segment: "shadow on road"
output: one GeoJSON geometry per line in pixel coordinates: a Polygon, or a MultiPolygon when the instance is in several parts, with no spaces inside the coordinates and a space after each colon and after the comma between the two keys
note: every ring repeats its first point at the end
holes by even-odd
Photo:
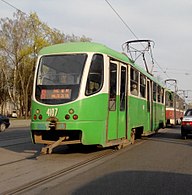
{"type": "Polygon", "coordinates": [[[129,194],[133,195],[138,194],[146,195],[151,194],[191,194],[192,175],[174,173],[150,171],[126,171],[122,172],[117,172],[106,175],[87,184],[78,189],[73,192],[73,195],[96,194],[108,194],[112,195],[119,194],[129,194]]]}

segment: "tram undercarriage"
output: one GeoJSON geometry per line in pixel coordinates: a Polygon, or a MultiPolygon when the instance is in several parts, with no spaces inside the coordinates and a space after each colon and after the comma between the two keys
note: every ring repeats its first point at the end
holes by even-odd
{"type": "Polygon", "coordinates": [[[61,130],[57,130],[41,131],[37,130],[32,132],[33,133],[32,135],[34,143],[46,144],[46,146],[42,148],[42,151],[40,151],[44,154],[50,154],[54,148],[60,145],[75,144],[81,143],[82,132],[80,130],[66,131],[61,130]]]}

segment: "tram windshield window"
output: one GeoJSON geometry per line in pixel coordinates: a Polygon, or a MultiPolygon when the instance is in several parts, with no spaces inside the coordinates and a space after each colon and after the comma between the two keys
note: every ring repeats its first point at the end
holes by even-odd
{"type": "Polygon", "coordinates": [[[166,91],[166,106],[169,107],[173,107],[173,96],[172,92],[166,91]]]}
{"type": "Polygon", "coordinates": [[[65,55],[53,55],[45,56],[41,57],[37,74],[36,89],[35,95],[37,100],[43,103],[52,104],[59,104],[69,102],[75,100],[78,96],[79,90],[82,74],[87,56],[86,54],[69,54],[65,55]]]}
{"type": "Polygon", "coordinates": [[[90,68],[88,75],[87,81],[85,94],[87,95],[91,95],[96,93],[101,90],[101,88],[103,84],[104,64],[103,59],[103,55],[99,54],[98,54],[93,55],[93,56],[90,68]]]}

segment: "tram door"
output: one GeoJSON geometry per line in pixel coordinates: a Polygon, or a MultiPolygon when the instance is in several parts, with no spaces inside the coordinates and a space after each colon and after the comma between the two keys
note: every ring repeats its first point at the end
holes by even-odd
{"type": "Polygon", "coordinates": [[[126,108],[127,100],[126,96],[127,92],[127,68],[126,66],[115,61],[111,61],[109,71],[109,93],[108,122],[107,135],[107,139],[108,141],[113,140],[120,138],[126,137],[127,132],[126,123],[127,118],[126,115],[127,115],[126,108]]]}
{"type": "Polygon", "coordinates": [[[147,112],[148,116],[147,119],[148,117],[149,130],[153,131],[152,130],[153,126],[153,97],[152,93],[153,95],[152,82],[149,80],[147,80],[147,112]]]}

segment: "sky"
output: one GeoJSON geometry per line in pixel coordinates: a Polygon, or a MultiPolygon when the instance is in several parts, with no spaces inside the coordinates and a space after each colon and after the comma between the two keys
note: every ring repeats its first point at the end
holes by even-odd
{"type": "MultiPolygon", "coordinates": [[[[85,35],[87,37],[91,38],[93,42],[101,43],[117,51],[122,52],[122,44],[129,40],[140,39],[148,39],[153,40],[155,44],[152,49],[153,53],[153,57],[155,62],[153,70],[153,75],[161,78],[163,82],[167,79],[175,79],[177,83],[178,94],[183,95],[183,90],[186,91],[184,95],[189,97],[185,101],[192,101],[192,64],[191,60],[192,54],[192,0],[105,0],[5,0],[15,7],[28,14],[31,12],[36,12],[40,19],[48,25],[61,31],[65,34],[73,34],[77,36],[85,35]]],[[[17,11],[12,7],[4,2],[4,0],[0,0],[0,18],[8,17],[12,19],[13,13],[17,11]]],[[[171,82],[167,82],[167,86],[174,89],[175,81],[171,82]]],[[[152,63],[149,59],[148,62],[149,70],[152,66],[152,63]]],[[[139,61],[139,65],[143,67],[145,66],[139,61]]]]}

